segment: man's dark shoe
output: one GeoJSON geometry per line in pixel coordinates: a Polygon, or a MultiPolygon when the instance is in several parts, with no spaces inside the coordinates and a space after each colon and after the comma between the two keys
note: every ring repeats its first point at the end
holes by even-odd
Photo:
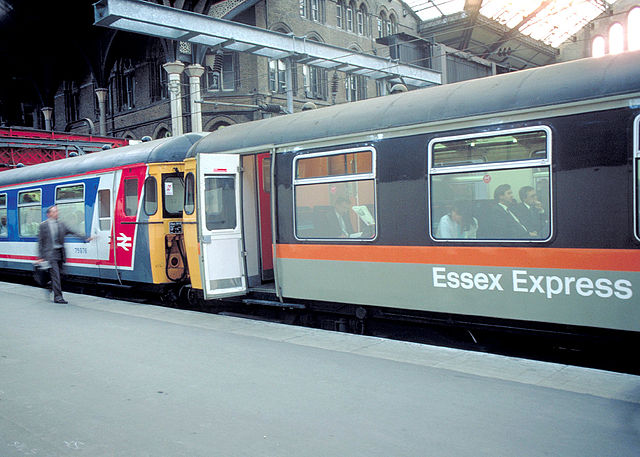
{"type": "Polygon", "coordinates": [[[62,299],[58,299],[54,300],[54,303],[63,304],[68,304],[68,301],[65,300],[61,298],[62,299]]]}

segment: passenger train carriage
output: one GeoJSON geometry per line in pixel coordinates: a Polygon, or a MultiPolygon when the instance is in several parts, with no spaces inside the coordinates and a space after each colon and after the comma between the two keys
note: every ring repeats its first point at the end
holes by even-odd
{"type": "Polygon", "coordinates": [[[249,296],[274,276],[276,296],[282,303],[366,312],[368,306],[386,313],[470,316],[518,322],[524,326],[545,323],[640,332],[640,242],[638,193],[640,185],[640,52],[555,65],[336,106],[234,126],[210,134],[192,147],[187,158],[187,200],[193,213],[186,243],[199,248],[190,252],[189,262],[194,288],[203,290],[204,297],[249,296]],[[503,202],[507,188],[519,205],[533,195],[528,215],[503,202]]]}
{"type": "Polygon", "coordinates": [[[57,204],[60,218],[77,233],[95,237],[89,244],[80,238],[68,237],[65,245],[67,256],[66,272],[71,275],[102,282],[147,286],[161,288],[188,279],[182,238],[183,170],[185,153],[202,135],[190,134],[181,137],[152,141],[100,152],[12,170],[0,174],[0,219],[7,222],[0,234],[0,268],[15,270],[30,270],[37,257],[37,236],[39,223],[46,218],[46,211],[49,206],[57,204]]]}

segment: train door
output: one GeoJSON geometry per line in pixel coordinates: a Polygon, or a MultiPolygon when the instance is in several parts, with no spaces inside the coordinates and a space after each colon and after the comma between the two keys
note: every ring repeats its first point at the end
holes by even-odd
{"type": "Polygon", "coordinates": [[[271,159],[269,153],[262,153],[257,155],[258,161],[258,190],[260,229],[262,277],[263,281],[273,280],[274,276],[273,271],[272,223],[271,212],[271,159]]]}
{"type": "Polygon", "coordinates": [[[96,239],[97,260],[100,278],[109,278],[113,277],[115,273],[112,268],[114,255],[113,248],[113,223],[114,201],[114,174],[110,173],[101,176],[98,187],[96,219],[94,221],[94,228],[93,235],[96,239]]]}
{"type": "Polygon", "coordinates": [[[205,299],[210,299],[245,294],[247,289],[247,283],[242,226],[240,156],[227,154],[198,154],[197,171],[198,227],[201,253],[200,258],[203,290],[205,299]]]}

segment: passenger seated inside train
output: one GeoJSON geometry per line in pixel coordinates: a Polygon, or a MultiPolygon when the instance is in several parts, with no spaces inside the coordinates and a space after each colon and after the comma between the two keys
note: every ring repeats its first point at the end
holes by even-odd
{"type": "Polygon", "coordinates": [[[547,238],[549,230],[548,220],[548,215],[538,197],[535,189],[530,186],[523,186],[519,191],[519,195],[521,202],[513,206],[512,211],[525,227],[532,238],[547,238]]]}
{"type": "Polygon", "coordinates": [[[464,202],[454,202],[447,213],[440,218],[436,232],[436,238],[441,239],[475,239],[477,235],[478,224],[478,220],[472,216],[470,205],[464,202]]]}
{"type": "Polygon", "coordinates": [[[298,230],[298,236],[304,237],[308,233],[311,237],[328,239],[341,238],[358,238],[371,239],[375,234],[375,219],[367,205],[352,205],[346,197],[338,197],[332,206],[319,205],[313,207],[313,228],[310,230],[301,231],[302,225],[297,224],[298,230]]]}
{"type": "Polygon", "coordinates": [[[490,207],[486,218],[480,226],[479,235],[485,239],[528,239],[536,236],[530,233],[522,222],[514,212],[513,209],[516,204],[510,184],[503,184],[496,187],[494,194],[494,204],[490,207]]]}

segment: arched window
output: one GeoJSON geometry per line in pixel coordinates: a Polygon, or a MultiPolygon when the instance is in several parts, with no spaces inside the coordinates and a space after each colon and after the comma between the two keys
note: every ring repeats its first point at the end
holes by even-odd
{"type": "Polygon", "coordinates": [[[619,23],[615,23],[610,27],[609,32],[609,54],[616,54],[620,53],[624,51],[624,30],[623,26],[619,23]]]}
{"type": "Polygon", "coordinates": [[[387,30],[387,34],[390,35],[397,33],[397,20],[394,14],[390,14],[389,17],[388,27],[387,30]]]}
{"type": "Polygon", "coordinates": [[[636,50],[640,49],[640,7],[635,7],[628,13],[628,21],[627,25],[628,33],[628,50],[636,50]]]}
{"type": "Polygon", "coordinates": [[[592,44],[592,51],[591,53],[592,57],[601,57],[605,55],[605,40],[603,36],[597,36],[593,39],[592,44]]]}
{"type": "Polygon", "coordinates": [[[378,37],[380,38],[386,36],[387,22],[388,24],[386,13],[383,11],[381,11],[377,21],[378,23],[378,37]]]}
{"type": "Polygon", "coordinates": [[[338,28],[344,29],[345,27],[345,17],[346,7],[344,1],[339,1],[337,2],[336,11],[336,23],[338,28]]]}
{"type": "Polygon", "coordinates": [[[354,30],[354,17],[356,9],[355,4],[353,1],[348,4],[347,10],[346,23],[347,27],[346,27],[348,31],[353,32],[354,30]]]}
{"type": "Polygon", "coordinates": [[[365,4],[363,2],[359,8],[357,17],[358,21],[358,33],[362,35],[369,35],[368,30],[367,20],[368,16],[365,4]]]}

